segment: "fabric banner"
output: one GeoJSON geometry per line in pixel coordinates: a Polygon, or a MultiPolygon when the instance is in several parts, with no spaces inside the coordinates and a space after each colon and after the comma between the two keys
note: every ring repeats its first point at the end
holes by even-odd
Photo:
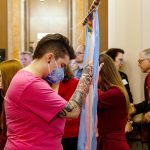
{"type": "Polygon", "coordinates": [[[84,59],[84,63],[85,65],[87,61],[92,61],[93,63],[93,83],[90,88],[89,94],[87,96],[85,105],[83,105],[80,118],[80,126],[78,140],[78,150],[96,150],[96,145],[97,147],[96,141],[96,137],[97,119],[96,120],[97,112],[97,104],[98,100],[97,87],[98,76],[99,58],[99,53],[100,41],[99,23],[98,10],[97,10],[91,14],[87,19],[88,19],[88,21],[86,25],[86,37],[85,50],[84,59]]]}

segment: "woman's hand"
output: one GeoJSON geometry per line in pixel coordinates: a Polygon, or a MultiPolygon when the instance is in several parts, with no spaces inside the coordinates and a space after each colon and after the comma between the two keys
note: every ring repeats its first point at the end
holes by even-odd
{"type": "Polygon", "coordinates": [[[101,63],[99,66],[99,70],[98,68],[99,72],[100,72],[104,64],[105,63],[101,63]]]}

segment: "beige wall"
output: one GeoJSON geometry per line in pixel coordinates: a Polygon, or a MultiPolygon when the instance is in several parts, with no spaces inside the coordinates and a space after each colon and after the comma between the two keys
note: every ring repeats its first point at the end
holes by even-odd
{"type": "Polygon", "coordinates": [[[81,44],[84,44],[85,40],[85,29],[83,25],[82,26],[83,19],[84,19],[86,15],[85,11],[86,7],[85,9],[86,5],[85,0],[81,1],[82,0],[76,0],[76,26],[75,24],[76,30],[76,47],[81,44]]]}
{"type": "Polygon", "coordinates": [[[71,37],[69,28],[70,24],[69,19],[71,21],[69,11],[70,13],[70,9],[69,4],[70,6],[69,0],[65,1],[62,1],[58,6],[58,1],[53,1],[51,5],[50,2],[52,1],[45,1],[45,4],[41,4],[40,1],[37,1],[31,0],[31,2],[28,0],[8,0],[8,7],[7,11],[8,15],[8,44],[8,57],[9,59],[14,58],[18,58],[18,54],[20,50],[21,51],[28,50],[29,44],[34,42],[36,38],[36,33],[39,32],[53,33],[58,32],[63,34],[69,37],[71,37]],[[29,12],[31,14],[31,18],[28,18],[26,31],[25,28],[25,15],[28,15],[29,12]],[[25,12],[25,7],[30,11],[25,13],[25,12]],[[27,8],[27,6],[29,7],[30,5],[31,9],[31,10],[27,8]],[[53,14],[51,16],[51,18],[49,14],[53,14]],[[40,6],[38,5],[40,2],[40,6]],[[52,6],[54,7],[49,7],[52,6]],[[26,47],[24,46],[27,45],[26,47]]]}
{"type": "Polygon", "coordinates": [[[150,29],[149,31],[150,23],[150,11],[149,7],[150,5],[150,1],[148,0],[140,1],[142,0],[113,0],[109,0],[108,7],[109,5],[108,11],[109,9],[109,28],[108,32],[109,34],[109,38],[108,42],[109,48],[113,47],[117,47],[122,48],[125,50],[125,64],[123,69],[128,75],[132,93],[133,93],[134,103],[140,102],[143,98],[144,92],[143,85],[144,87],[144,74],[142,74],[138,66],[137,59],[138,61],[138,55],[139,53],[142,49],[150,47],[149,36],[150,38],[150,29]]]}
{"type": "Polygon", "coordinates": [[[72,43],[74,48],[77,48],[78,45],[83,44],[84,44],[85,40],[85,27],[82,25],[83,21],[87,14],[88,8],[88,0],[81,0],[83,1],[79,0],[72,0],[72,26],[70,29],[72,32],[72,43]]]}
{"type": "MultiPolygon", "coordinates": [[[[75,48],[80,43],[84,43],[84,39],[85,35],[84,33],[84,29],[82,25],[82,21],[83,19],[86,15],[88,4],[87,0],[82,1],[78,0],[76,1],[72,0],[72,8],[71,6],[71,2],[70,0],[62,1],[59,4],[57,0],[51,1],[45,1],[45,4],[40,4],[39,6],[39,1],[31,0],[8,0],[7,10],[8,18],[9,19],[5,18],[6,22],[8,19],[8,23],[9,24],[5,25],[7,31],[8,30],[8,59],[15,58],[13,57],[18,58],[18,53],[19,51],[28,50],[29,44],[31,41],[31,44],[35,41],[37,32],[48,32],[52,33],[57,32],[61,33],[69,37],[72,41],[75,48]],[[31,14],[31,17],[27,19],[26,25],[26,31],[25,28],[25,23],[24,18],[26,14],[29,17],[31,14]],[[25,9],[24,10],[25,7],[27,11],[25,14],[25,9]],[[71,17],[71,12],[73,17],[72,19],[71,17]],[[72,25],[71,24],[71,20],[72,22],[73,20],[72,25]],[[48,15],[51,14],[53,15],[48,15]]],[[[5,6],[3,3],[1,6],[5,6]]],[[[5,33],[7,35],[6,30],[5,33]]]]}
{"type": "MultiPolygon", "coordinates": [[[[88,10],[91,5],[93,1],[94,0],[86,0],[80,1],[82,0],[75,0],[77,1],[73,1],[73,16],[77,19],[73,19],[73,30],[72,28],[73,34],[73,43],[75,48],[80,44],[84,44],[85,40],[85,28],[82,24],[83,20],[87,15],[88,10]]],[[[101,35],[100,42],[101,42],[100,46],[100,50],[103,51],[107,49],[108,47],[108,0],[102,0],[100,5],[99,8],[99,12],[98,10],[100,22],[100,31],[101,35]]]]}
{"type": "MultiPolygon", "coordinates": [[[[101,2],[98,10],[99,16],[100,34],[100,50],[101,52],[108,49],[108,0],[101,0],[101,2]]],[[[94,0],[89,0],[89,5],[90,3],[89,7],[90,7],[93,1],[94,0]]]]}
{"type": "Polygon", "coordinates": [[[46,1],[42,4],[41,5],[40,1],[31,0],[8,0],[8,29],[9,35],[8,40],[9,58],[16,57],[18,56],[18,51],[28,50],[29,45],[33,45],[31,44],[36,40],[36,36],[38,32],[42,32],[51,33],[58,32],[63,34],[69,37],[70,41],[71,40],[74,47],[75,48],[80,44],[84,44],[85,34],[85,29],[82,24],[84,18],[87,14],[88,8],[88,0],[84,0],[82,1],[78,0],[76,1],[72,0],[72,6],[70,0],[62,1],[59,4],[57,0],[51,1],[46,1]],[[26,22],[24,22],[24,18],[26,14],[27,18],[26,22]],[[23,25],[27,25],[26,27],[23,25]],[[26,9],[23,8],[26,7],[26,9]],[[51,14],[53,15],[48,15],[51,14]],[[71,23],[72,20],[72,25],[71,23]]]}
{"type": "Polygon", "coordinates": [[[69,4],[69,0],[62,1],[60,2],[56,0],[46,0],[45,2],[41,2],[36,0],[29,0],[28,6],[29,8],[29,17],[28,15],[29,23],[29,39],[30,43],[32,43],[37,40],[37,33],[60,33],[68,37],[70,37],[69,28],[70,28],[70,24],[69,20],[70,12],[69,8],[70,8],[69,4]]]}

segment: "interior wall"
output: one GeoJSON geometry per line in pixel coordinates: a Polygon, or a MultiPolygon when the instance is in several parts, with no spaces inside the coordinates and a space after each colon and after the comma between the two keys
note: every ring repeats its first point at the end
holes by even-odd
{"type": "Polygon", "coordinates": [[[7,0],[0,0],[0,48],[2,48],[7,49],[7,0]]]}
{"type": "MultiPolygon", "coordinates": [[[[8,46],[9,52],[8,54],[9,58],[14,58],[18,57],[18,53],[19,51],[28,50],[28,48],[24,46],[27,44],[29,48],[29,42],[32,45],[35,40],[36,36],[36,32],[48,32],[52,33],[57,32],[61,33],[69,37],[72,41],[74,48],[76,48],[78,44],[83,44],[85,39],[85,32],[84,28],[82,24],[84,17],[86,17],[88,10],[89,0],[85,0],[81,1],[82,0],[70,1],[71,0],[62,1],[58,6],[59,1],[53,0],[50,6],[54,6],[49,8],[49,5],[47,0],[44,2],[47,2],[42,4],[41,8],[35,4],[40,2],[36,0],[32,0],[32,6],[33,7],[29,8],[30,2],[30,0],[7,0],[8,2],[8,11],[7,9],[8,17],[8,34],[9,32],[8,41],[8,46]],[[27,18],[27,28],[24,28],[24,17],[25,17],[28,16],[27,18]],[[37,19],[39,14],[38,9],[43,10],[42,14],[39,15],[40,19],[37,19]],[[55,15],[57,17],[48,17],[48,15],[52,12],[53,16],[55,15]],[[44,23],[46,19],[48,22],[45,27],[44,23]],[[57,10],[53,11],[55,7],[54,8],[55,5],[57,10]],[[29,14],[33,14],[31,18],[28,18],[31,15],[29,14]],[[25,14],[24,10],[28,10],[25,14]],[[59,7],[62,7],[64,12],[61,11],[63,10],[59,7]],[[34,32],[31,32],[33,28],[34,32]],[[57,23],[54,24],[55,20],[57,23]],[[49,30],[44,30],[47,28],[49,30]],[[48,10],[47,14],[46,10],[48,10]],[[31,26],[31,30],[29,26],[31,26]],[[42,25],[42,29],[40,28],[42,25]],[[53,2],[54,5],[52,5],[53,2]],[[24,4],[26,3],[27,5],[24,4]],[[50,25],[52,24],[53,26],[50,25]],[[67,27],[62,27],[65,26],[67,27]]],[[[105,38],[101,38],[101,42],[102,40],[106,41],[101,43],[101,46],[105,44],[105,50],[107,46],[107,39],[105,38]]],[[[105,32],[102,28],[101,30],[102,34],[101,32],[102,37],[104,37],[103,32],[107,37],[107,30],[105,32]]],[[[106,23],[103,27],[107,28],[107,27],[106,23]]],[[[104,5],[102,3],[100,7],[104,5]]]]}
{"type": "Polygon", "coordinates": [[[29,0],[28,6],[29,8],[29,17],[28,15],[29,23],[29,40],[31,44],[38,39],[37,34],[40,33],[60,33],[70,38],[71,36],[69,31],[70,25],[70,12],[69,7],[70,9],[69,3],[70,5],[69,0],[62,1],[56,0],[47,0],[43,2],[42,2],[35,0],[29,0]]]}
{"type": "Polygon", "coordinates": [[[84,1],[86,0],[80,1],[82,0],[77,0],[76,3],[76,25],[73,27],[76,28],[76,44],[75,48],[76,47],[81,44],[83,45],[85,41],[85,28],[82,23],[83,23],[83,19],[84,19],[86,15],[87,9],[88,6],[86,4],[88,3],[84,1]]]}
{"type": "Polygon", "coordinates": [[[21,16],[20,18],[21,14],[21,1],[23,0],[7,0],[8,2],[7,6],[7,10],[8,16],[7,14],[8,20],[7,18],[8,22],[7,26],[8,34],[8,59],[17,58],[17,60],[19,56],[19,52],[21,49],[21,39],[22,41],[21,32],[21,16]]]}
{"type": "MultiPolygon", "coordinates": [[[[101,1],[98,11],[99,17],[100,33],[100,50],[101,52],[107,50],[108,48],[108,0],[101,0],[101,1]]],[[[89,7],[90,7],[93,1],[94,0],[89,0],[89,7]]]]}
{"type": "MultiPolygon", "coordinates": [[[[93,1],[94,0],[86,0],[80,1],[82,0],[75,0],[77,1],[73,1],[73,25],[72,29],[73,33],[73,44],[75,48],[79,45],[82,44],[84,44],[85,40],[85,28],[82,24],[83,20],[87,15],[88,10],[91,5],[93,1]]],[[[100,23],[100,31],[101,35],[100,40],[100,50],[103,51],[107,49],[108,47],[108,0],[102,0],[98,10],[100,23]]]]}
{"type": "Polygon", "coordinates": [[[150,28],[149,30],[150,26],[150,10],[149,5],[150,7],[150,2],[149,0],[146,0],[142,1],[142,9],[141,7],[142,11],[142,40],[141,38],[142,42],[142,49],[149,48],[150,48],[150,40],[149,42],[150,36],[150,28]]]}
{"type": "Polygon", "coordinates": [[[123,70],[128,74],[131,90],[133,94],[134,102],[137,103],[144,99],[144,82],[145,74],[141,73],[140,69],[138,66],[138,61],[137,63],[139,52],[145,48],[149,48],[150,46],[149,40],[150,34],[149,25],[150,27],[150,11],[149,7],[150,5],[150,1],[148,0],[140,1],[142,0],[124,0],[120,1],[120,0],[117,1],[109,0],[108,7],[109,5],[109,48],[116,47],[117,47],[121,48],[125,50],[125,64],[123,70]]]}
{"type": "Polygon", "coordinates": [[[21,41],[21,34],[20,36],[21,31],[21,27],[20,14],[21,14],[20,11],[21,13],[20,8],[20,2],[22,1],[18,0],[13,0],[12,5],[12,13],[13,11],[12,16],[12,28],[11,26],[12,32],[12,41],[13,45],[12,43],[13,55],[12,54],[13,58],[18,58],[19,56],[19,52],[21,48],[20,49],[21,41]]]}

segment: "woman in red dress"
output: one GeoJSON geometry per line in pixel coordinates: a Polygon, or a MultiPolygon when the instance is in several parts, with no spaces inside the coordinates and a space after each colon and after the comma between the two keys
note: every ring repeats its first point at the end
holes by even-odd
{"type": "MultiPolygon", "coordinates": [[[[78,84],[79,80],[76,78],[74,76],[69,66],[70,65],[68,65],[64,67],[64,79],[59,84],[55,85],[51,85],[52,88],[62,97],[66,100],[69,101],[69,100],[73,94],[78,84]]],[[[63,150],[77,150],[78,133],[79,131],[80,117],[76,118],[78,119],[66,119],[65,129],[64,130],[64,134],[62,140],[62,142],[63,150]]]]}
{"type": "Polygon", "coordinates": [[[129,100],[128,95],[123,85],[119,74],[115,67],[113,62],[111,58],[105,54],[101,54],[100,57],[100,63],[104,62],[104,65],[101,70],[100,73],[99,82],[99,86],[102,92],[102,93],[98,98],[98,129],[100,141],[99,139],[100,145],[100,150],[113,150],[111,149],[118,150],[130,150],[125,137],[125,126],[127,122],[128,118],[128,115],[130,111],[130,104],[129,100]]]}
{"type": "MultiPolygon", "coordinates": [[[[76,118],[78,119],[67,119],[66,122],[65,126],[64,133],[62,140],[62,142],[63,150],[77,150],[78,133],[79,131],[80,117],[76,118]]],[[[64,72],[65,74],[64,79],[59,85],[58,94],[66,100],[69,101],[69,100],[73,94],[78,84],[79,80],[73,76],[73,74],[69,66],[67,66],[64,68],[64,72]]]]}

